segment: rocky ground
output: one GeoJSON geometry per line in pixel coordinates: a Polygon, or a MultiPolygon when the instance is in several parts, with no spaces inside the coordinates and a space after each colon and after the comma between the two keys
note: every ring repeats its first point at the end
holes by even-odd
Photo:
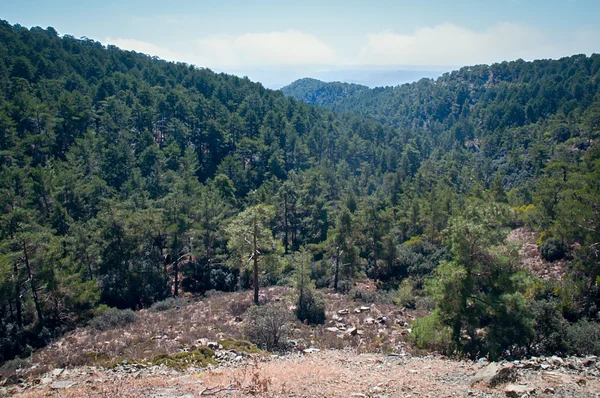
{"type": "MultiPolygon", "coordinates": [[[[217,295],[191,301],[184,306],[163,311],[141,310],[132,324],[103,331],[88,327],[78,329],[38,352],[8,373],[5,365],[0,374],[0,396],[43,397],[114,397],[184,398],[200,396],[233,397],[422,397],[464,396],[487,397],[558,396],[563,397],[600,396],[600,358],[532,358],[519,361],[489,364],[485,361],[459,361],[417,351],[410,343],[410,323],[421,311],[399,308],[384,297],[374,297],[370,303],[331,292],[326,293],[327,319],[326,324],[313,327],[296,322],[291,331],[286,355],[275,355],[261,351],[242,339],[239,326],[251,301],[250,292],[217,295]]],[[[264,288],[265,300],[292,307],[291,290],[284,288],[264,288]]],[[[374,289],[362,285],[364,296],[374,289]]]]}
{"type": "Polygon", "coordinates": [[[233,397],[259,396],[266,397],[442,397],[460,396],[491,397],[551,396],[556,397],[600,397],[600,360],[594,357],[582,358],[535,358],[516,362],[494,363],[449,360],[438,355],[417,357],[406,354],[385,355],[379,354],[359,354],[354,350],[313,350],[282,356],[249,355],[233,350],[217,350],[220,365],[213,367],[175,371],[164,366],[148,366],[124,363],[109,370],[96,367],[81,367],[70,369],[55,369],[35,379],[23,380],[17,385],[1,387],[0,394],[27,397],[119,397],[187,398],[202,396],[233,397]]]}

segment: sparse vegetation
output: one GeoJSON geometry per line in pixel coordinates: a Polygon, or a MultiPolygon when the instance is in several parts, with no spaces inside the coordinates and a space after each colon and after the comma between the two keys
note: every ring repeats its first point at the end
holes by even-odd
{"type": "Polygon", "coordinates": [[[291,334],[291,326],[292,320],[290,311],[283,303],[269,303],[263,306],[258,306],[250,308],[246,314],[243,330],[244,335],[252,342],[264,349],[274,350],[286,348],[287,340],[291,334]]]}
{"type": "Polygon", "coordinates": [[[226,340],[220,340],[218,343],[222,345],[225,350],[234,350],[238,352],[243,352],[249,354],[259,354],[263,352],[254,344],[248,341],[244,340],[224,339],[226,340]]]}
{"type": "Polygon", "coordinates": [[[181,352],[173,354],[162,354],[154,357],[150,362],[153,365],[163,365],[176,370],[183,370],[192,367],[206,367],[210,365],[215,365],[217,364],[214,358],[214,351],[207,347],[202,347],[190,352],[181,352]]]}
{"type": "Polygon", "coordinates": [[[98,315],[94,317],[90,323],[90,327],[94,330],[99,331],[104,331],[115,328],[124,326],[133,323],[136,319],[136,314],[132,310],[128,309],[122,310],[112,308],[104,311],[98,315]]]}
{"type": "Polygon", "coordinates": [[[178,298],[167,298],[167,299],[154,303],[151,307],[151,311],[165,311],[173,309],[179,309],[187,305],[188,301],[184,299],[178,298]]]}

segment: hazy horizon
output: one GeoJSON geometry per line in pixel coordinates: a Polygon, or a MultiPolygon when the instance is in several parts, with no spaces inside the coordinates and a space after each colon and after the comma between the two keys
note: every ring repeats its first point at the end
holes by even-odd
{"type": "Polygon", "coordinates": [[[430,78],[434,79],[451,70],[447,69],[432,70],[428,69],[405,69],[401,66],[384,69],[354,69],[336,68],[316,70],[293,70],[277,69],[275,70],[263,69],[240,71],[233,70],[222,72],[233,74],[242,77],[246,76],[253,81],[260,82],[264,87],[276,90],[292,83],[297,80],[304,78],[311,78],[327,82],[340,82],[364,85],[370,88],[378,87],[393,86],[414,82],[424,78],[430,78]]]}

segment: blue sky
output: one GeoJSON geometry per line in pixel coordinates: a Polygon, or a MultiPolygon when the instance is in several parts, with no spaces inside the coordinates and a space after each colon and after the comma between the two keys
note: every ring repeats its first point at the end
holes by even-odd
{"type": "Polygon", "coordinates": [[[264,1],[203,0],[193,1],[62,0],[48,1],[21,0],[17,1],[1,0],[0,18],[26,26],[52,26],[60,33],[82,36],[172,60],[182,61],[216,70],[251,75],[257,71],[277,71],[291,76],[321,71],[363,69],[372,70],[402,68],[429,70],[444,70],[464,65],[496,62],[521,58],[525,59],[554,58],[580,53],[600,52],[600,0],[521,0],[487,1],[483,0],[361,1],[346,0],[264,1]]]}

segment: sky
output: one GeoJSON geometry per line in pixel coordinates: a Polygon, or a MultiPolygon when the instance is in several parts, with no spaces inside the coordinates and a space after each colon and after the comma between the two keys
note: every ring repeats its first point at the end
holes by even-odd
{"type": "Polygon", "coordinates": [[[413,71],[422,71],[423,76],[451,70],[460,66],[520,59],[558,58],[575,54],[600,52],[600,0],[453,0],[423,0],[419,1],[387,0],[358,1],[354,0],[248,0],[244,1],[224,0],[168,1],[142,0],[0,0],[0,18],[26,27],[39,26],[52,26],[61,34],[90,38],[108,44],[157,56],[164,59],[183,62],[252,78],[273,87],[288,83],[297,78],[306,76],[360,82],[362,75],[369,74],[377,84],[377,76],[396,76],[389,71],[407,72],[407,76],[415,76],[413,71]]]}

